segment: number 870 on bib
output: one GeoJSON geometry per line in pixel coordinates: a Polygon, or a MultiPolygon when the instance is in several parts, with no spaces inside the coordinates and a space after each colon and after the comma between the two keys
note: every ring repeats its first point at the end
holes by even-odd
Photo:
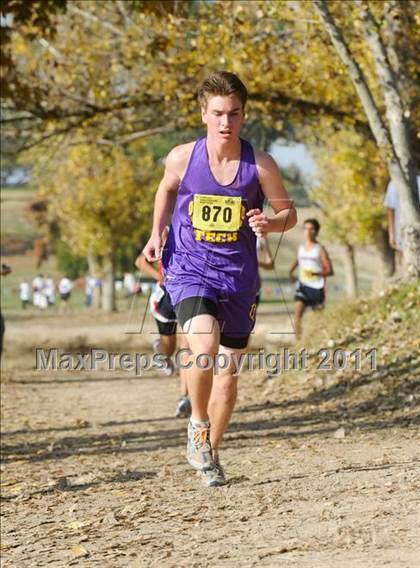
{"type": "Polygon", "coordinates": [[[238,231],[241,226],[243,218],[242,211],[242,200],[240,196],[236,197],[213,195],[195,194],[193,200],[190,204],[190,211],[193,227],[203,231],[238,231]]]}

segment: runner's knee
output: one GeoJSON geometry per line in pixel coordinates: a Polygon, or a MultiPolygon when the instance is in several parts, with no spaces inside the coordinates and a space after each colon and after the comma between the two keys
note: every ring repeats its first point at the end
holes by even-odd
{"type": "Polygon", "coordinates": [[[226,374],[213,379],[213,390],[214,394],[218,400],[222,400],[225,402],[231,402],[236,399],[237,391],[237,379],[230,375],[226,374]]]}

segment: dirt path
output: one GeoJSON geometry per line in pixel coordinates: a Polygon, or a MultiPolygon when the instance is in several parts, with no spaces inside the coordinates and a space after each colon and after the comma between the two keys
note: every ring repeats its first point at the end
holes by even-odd
{"type": "Polygon", "coordinates": [[[223,488],[203,489],[196,474],[187,467],[184,455],[186,421],[173,418],[177,389],[177,380],[153,376],[134,378],[121,373],[103,374],[38,373],[23,370],[3,386],[2,552],[4,568],[56,566],[149,567],[289,566],[294,567],[418,567],[420,548],[419,486],[420,454],[417,422],[410,409],[386,410],[373,414],[368,407],[341,408],[332,404],[329,396],[311,394],[291,384],[275,389],[260,376],[244,374],[237,409],[223,448],[223,461],[231,483],[223,488]],[[346,437],[338,438],[337,428],[345,425],[346,437]]]}

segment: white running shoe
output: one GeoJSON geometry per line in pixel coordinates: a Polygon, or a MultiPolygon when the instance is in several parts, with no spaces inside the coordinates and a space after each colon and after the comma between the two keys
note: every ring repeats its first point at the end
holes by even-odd
{"type": "Polygon", "coordinates": [[[202,471],[201,474],[203,484],[208,487],[217,487],[222,486],[226,484],[226,480],[225,476],[224,471],[220,463],[218,452],[213,451],[213,468],[205,471],[202,471]]]}
{"type": "Polygon", "coordinates": [[[188,396],[185,395],[180,397],[177,407],[175,416],[178,418],[182,418],[189,417],[191,414],[191,403],[188,397],[188,396]]]}
{"type": "Polygon", "coordinates": [[[210,441],[210,425],[193,426],[190,419],[188,426],[187,460],[192,467],[200,471],[210,470],[214,467],[210,441]]]}
{"type": "Polygon", "coordinates": [[[169,377],[174,375],[175,373],[175,366],[171,358],[169,357],[167,357],[164,368],[162,369],[164,374],[164,375],[169,377]]]}

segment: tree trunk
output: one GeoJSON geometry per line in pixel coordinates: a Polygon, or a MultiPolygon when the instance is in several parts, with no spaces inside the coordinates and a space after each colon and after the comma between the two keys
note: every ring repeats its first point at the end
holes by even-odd
{"type": "MultiPolygon", "coordinates": [[[[89,270],[89,274],[98,282],[102,282],[102,277],[101,258],[93,253],[89,252],[87,255],[87,259],[89,270]]],[[[101,298],[102,286],[95,285],[93,292],[92,303],[92,307],[95,309],[100,309],[101,305],[101,298]]]]}
{"type": "Polygon", "coordinates": [[[395,254],[394,250],[390,247],[389,243],[388,230],[380,230],[376,239],[376,247],[378,254],[378,274],[374,285],[380,290],[384,288],[387,282],[394,274],[396,269],[395,254]]]}
{"type": "Polygon", "coordinates": [[[409,141],[402,103],[391,66],[386,55],[381,38],[375,29],[375,23],[369,10],[365,4],[359,3],[361,7],[361,15],[365,23],[365,33],[376,65],[385,103],[387,116],[390,126],[389,131],[384,123],[369,87],[364,74],[350,50],[340,29],[332,17],[325,0],[313,0],[313,3],[338,54],[347,68],[368,120],[378,146],[386,160],[390,176],[396,187],[401,209],[401,236],[406,276],[420,277],[420,214],[418,208],[418,198],[414,156],[409,141]]]}
{"type": "MultiPolygon", "coordinates": [[[[408,122],[404,114],[404,105],[397,84],[397,80],[388,56],[382,39],[378,31],[376,22],[367,3],[363,3],[357,0],[364,25],[367,42],[373,55],[384,99],[391,138],[398,161],[399,169],[395,163],[389,164],[392,180],[395,184],[400,202],[401,212],[401,233],[404,265],[408,271],[409,275],[420,276],[420,215],[418,209],[418,194],[414,153],[410,143],[410,135],[408,122]]],[[[396,50],[393,56],[398,57],[396,50]]]]}
{"type": "Polygon", "coordinates": [[[115,254],[112,253],[104,258],[103,263],[103,267],[102,274],[103,272],[102,287],[102,311],[109,313],[116,311],[115,279],[115,254]]]}
{"type": "Polygon", "coordinates": [[[353,246],[347,243],[343,244],[344,257],[343,255],[344,260],[345,280],[346,290],[348,297],[353,298],[357,297],[358,293],[358,285],[357,272],[355,260],[355,251],[353,246]]]}

